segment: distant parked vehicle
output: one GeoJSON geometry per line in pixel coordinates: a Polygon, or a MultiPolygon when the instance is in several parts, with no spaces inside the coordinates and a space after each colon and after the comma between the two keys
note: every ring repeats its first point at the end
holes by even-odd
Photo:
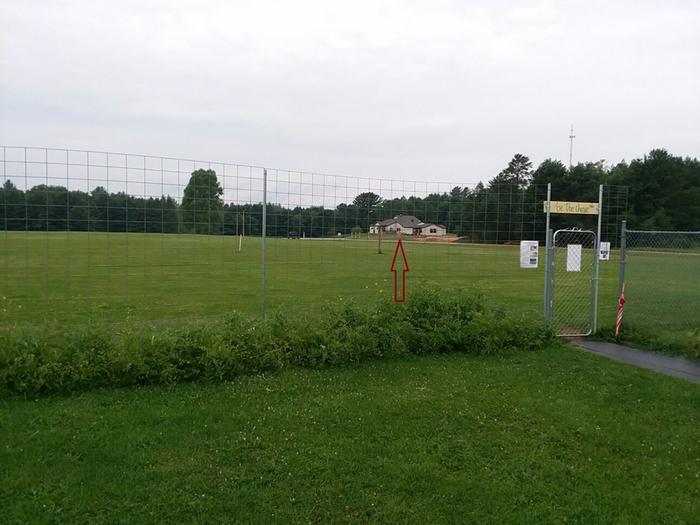
{"type": "Polygon", "coordinates": [[[296,231],[288,231],[287,239],[299,239],[299,233],[296,231]]]}

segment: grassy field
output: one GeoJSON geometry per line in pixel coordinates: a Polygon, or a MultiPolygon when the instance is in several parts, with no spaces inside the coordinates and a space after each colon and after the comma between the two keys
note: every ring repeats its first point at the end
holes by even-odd
{"type": "Polygon", "coordinates": [[[682,328],[694,321],[695,326],[700,327],[700,254],[695,251],[661,251],[629,250],[627,256],[626,283],[626,296],[632,307],[628,312],[629,319],[639,323],[655,323],[682,328]]]}
{"type": "Polygon", "coordinates": [[[664,523],[697,523],[700,440],[700,390],[699,386],[605,360],[567,347],[483,358],[458,354],[371,362],[352,368],[289,371],[278,375],[246,377],[220,385],[201,384],[94,391],[70,398],[0,401],[0,498],[4,523],[155,523],[172,522],[213,523],[664,523]]]}
{"type": "MultiPolygon", "coordinates": [[[[64,325],[91,322],[160,321],[206,319],[236,310],[259,316],[261,310],[261,239],[246,237],[239,252],[237,237],[224,236],[59,232],[0,232],[0,327],[49,321],[64,325]]],[[[353,301],[363,303],[380,299],[393,300],[393,276],[390,270],[396,239],[384,238],[382,254],[377,253],[377,239],[319,240],[291,240],[272,237],[268,240],[266,302],[267,312],[315,313],[331,302],[353,301]]],[[[628,257],[627,274],[626,339],[642,346],[697,357],[700,353],[700,260],[695,254],[655,253],[630,251],[628,257]]],[[[512,311],[520,311],[539,316],[542,312],[544,256],[541,249],[539,269],[519,269],[519,246],[416,242],[404,239],[410,270],[406,275],[408,293],[425,284],[450,290],[477,288],[493,302],[502,304],[512,311]]],[[[565,252],[557,255],[555,314],[579,324],[588,320],[589,275],[565,273],[565,252]]],[[[617,309],[619,258],[614,250],[609,261],[601,263],[599,326],[605,335],[611,333],[617,309]]]]}
{"type": "Polygon", "coordinates": [[[691,358],[700,360],[700,254],[692,250],[665,251],[629,250],[627,254],[626,277],[626,303],[622,334],[622,339],[634,346],[682,355],[691,358]]]}
{"type": "MultiPolygon", "coordinates": [[[[260,313],[261,247],[260,238],[245,238],[240,253],[237,238],[220,236],[98,233],[1,232],[0,274],[2,281],[2,325],[50,320],[78,323],[91,319],[120,322],[128,319],[156,320],[215,316],[234,309],[251,313],[260,313]]],[[[377,254],[377,240],[293,240],[270,238],[268,242],[266,305],[269,310],[314,311],[330,301],[341,300],[367,301],[382,297],[391,299],[393,292],[393,276],[390,270],[396,240],[384,239],[383,254],[377,254]]],[[[478,287],[491,298],[512,308],[539,314],[542,310],[543,262],[537,270],[519,269],[519,247],[407,242],[406,249],[410,270],[407,274],[408,294],[417,285],[429,283],[449,289],[478,287]]],[[[617,260],[602,264],[601,317],[613,321],[617,296],[617,260]]]]}

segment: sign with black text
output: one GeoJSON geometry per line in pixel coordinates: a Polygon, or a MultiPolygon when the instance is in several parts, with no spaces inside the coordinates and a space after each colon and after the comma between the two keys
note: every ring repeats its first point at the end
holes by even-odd
{"type": "Polygon", "coordinates": [[[539,241],[534,241],[522,240],[520,243],[520,268],[538,268],[538,257],[539,241]]]}

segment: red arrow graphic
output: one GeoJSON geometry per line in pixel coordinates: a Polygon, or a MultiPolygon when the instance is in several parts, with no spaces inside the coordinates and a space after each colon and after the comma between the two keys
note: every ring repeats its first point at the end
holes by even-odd
{"type": "Polygon", "coordinates": [[[394,301],[397,303],[404,303],[405,301],[406,274],[409,270],[407,259],[401,239],[399,239],[395,251],[390,271],[394,273],[394,301]],[[401,272],[401,280],[400,295],[398,292],[398,281],[396,263],[399,252],[400,250],[403,262],[403,268],[401,272]]]}

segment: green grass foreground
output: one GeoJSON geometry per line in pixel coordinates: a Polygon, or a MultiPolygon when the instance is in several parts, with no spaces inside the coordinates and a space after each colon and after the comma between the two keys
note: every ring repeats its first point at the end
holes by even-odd
{"type": "Polygon", "coordinates": [[[271,376],[245,376],[224,384],[191,384],[98,390],[67,398],[0,401],[0,498],[4,523],[520,523],[696,523],[700,488],[700,386],[591,356],[566,346],[531,352],[513,352],[487,357],[458,354],[404,358],[324,370],[290,370],[271,376]]]}

